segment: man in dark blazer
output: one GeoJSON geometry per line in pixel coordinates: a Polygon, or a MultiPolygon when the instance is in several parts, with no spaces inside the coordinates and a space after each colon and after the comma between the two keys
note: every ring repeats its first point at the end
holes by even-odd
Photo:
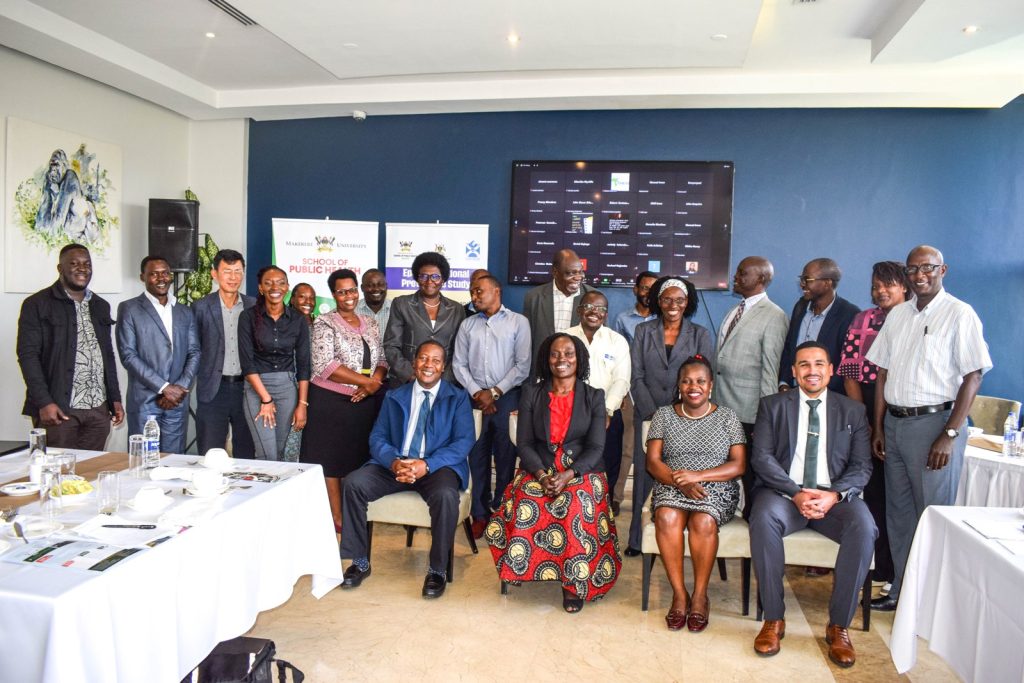
{"type": "MultiPolygon", "coordinates": [[[[834,260],[827,258],[817,258],[807,263],[798,279],[803,295],[793,309],[779,367],[779,388],[783,391],[790,389],[793,385],[794,378],[792,370],[797,346],[807,341],[819,341],[828,351],[831,359],[839,359],[841,354],[841,347],[853,318],[860,311],[855,305],[837,295],[836,291],[841,277],[841,271],[834,260]]],[[[828,386],[830,391],[845,395],[843,378],[835,375],[828,386]]]]}
{"type": "Polygon", "coordinates": [[[197,407],[196,420],[197,451],[204,455],[210,448],[224,448],[230,425],[232,437],[232,455],[241,458],[255,458],[255,451],[243,404],[244,378],[242,374],[238,351],[238,320],[242,311],[255,305],[256,299],[239,292],[244,277],[245,263],[242,253],[232,250],[221,250],[214,257],[211,277],[218,285],[218,290],[195,302],[191,307],[195,318],[201,351],[196,386],[197,407]]]}
{"type": "Polygon", "coordinates": [[[129,434],[140,434],[149,415],[155,415],[161,431],[161,452],[183,453],[186,445],[188,413],[188,392],[195,378],[200,358],[198,335],[192,311],[188,307],[176,304],[175,297],[168,292],[174,277],[167,261],[158,256],[148,256],[142,260],[140,278],[145,285],[145,291],[139,296],[122,302],[118,309],[116,335],[119,356],[128,373],[127,412],[129,434]]]}
{"type": "Polygon", "coordinates": [[[553,259],[552,270],[553,280],[530,290],[525,296],[523,312],[530,324],[532,344],[531,363],[535,365],[537,352],[542,342],[554,332],[563,332],[569,328],[579,324],[578,306],[581,302],[582,295],[596,289],[584,283],[586,273],[578,255],[571,248],[557,251],[553,259]]]}
{"type": "Polygon", "coordinates": [[[448,559],[458,521],[460,492],[467,487],[469,480],[468,455],[476,439],[474,422],[468,393],[441,379],[447,362],[445,348],[438,341],[426,340],[419,345],[413,359],[414,380],[388,392],[370,436],[371,461],[344,478],[342,494],[343,522],[340,556],[353,561],[344,573],[343,589],[357,588],[371,573],[367,527],[367,507],[370,502],[400,491],[416,491],[428,505],[431,521],[431,545],[428,571],[421,591],[424,598],[438,598],[445,592],[448,559]]]}
{"type": "Polygon", "coordinates": [[[792,370],[799,389],[762,398],[755,425],[751,465],[756,475],[752,513],[749,519],[751,551],[766,619],[753,645],[759,656],[777,655],[785,629],[783,537],[809,527],[840,544],[826,632],[830,659],[841,667],[853,666],[856,656],[847,630],[857,608],[859,590],[870,566],[877,530],[867,506],[859,496],[870,476],[870,432],[864,405],[827,389],[834,370],[826,347],[812,340],[797,346],[792,370]]]}

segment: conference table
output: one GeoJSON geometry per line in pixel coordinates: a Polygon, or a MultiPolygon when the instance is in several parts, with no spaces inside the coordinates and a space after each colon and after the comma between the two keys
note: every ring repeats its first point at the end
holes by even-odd
{"type": "Polygon", "coordinates": [[[1001,439],[997,440],[991,437],[980,437],[980,440],[971,439],[966,450],[956,500],[957,505],[972,507],[1024,507],[1024,457],[1003,456],[1002,453],[974,445],[985,440],[994,445],[1001,445],[1001,439]]]}
{"type": "MultiPolygon", "coordinates": [[[[0,527],[0,538],[11,544],[0,556],[0,681],[91,682],[178,682],[220,642],[240,635],[252,627],[258,613],[287,602],[299,577],[312,574],[312,594],[319,599],[342,582],[342,569],[320,465],[233,459],[230,473],[250,480],[235,479],[223,494],[199,500],[184,496],[184,480],[146,481],[122,474],[122,502],[143,485],[159,485],[172,494],[173,504],[161,513],[143,515],[123,505],[116,516],[129,523],[159,523],[157,534],[167,534],[102,571],[11,559],[29,548],[0,527]]],[[[88,541],[70,530],[74,525],[98,520],[95,498],[74,506],[66,505],[59,519],[65,529],[35,543],[55,545],[64,540],[88,541]]],[[[0,458],[0,483],[23,478],[28,470],[26,453],[0,458]]],[[[88,468],[91,458],[127,465],[127,456],[78,451],[79,471],[88,468]]],[[[161,464],[187,468],[203,467],[199,456],[167,455],[161,464]]],[[[15,519],[31,519],[39,503],[28,503],[15,519]]],[[[132,530],[103,530],[107,533],[155,533],[132,530]]],[[[0,496],[0,507],[9,507],[10,500],[0,496]]]]}
{"type": "Polygon", "coordinates": [[[905,574],[898,607],[894,620],[890,645],[892,658],[899,674],[910,670],[916,662],[917,636],[926,639],[930,650],[941,656],[964,681],[982,683],[1024,680],[1024,528],[1024,515],[1019,508],[932,506],[926,509],[919,522],[905,574]]]}

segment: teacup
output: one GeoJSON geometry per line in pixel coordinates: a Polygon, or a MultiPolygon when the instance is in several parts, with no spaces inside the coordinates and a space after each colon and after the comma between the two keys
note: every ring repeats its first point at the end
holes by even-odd
{"type": "Polygon", "coordinates": [[[166,499],[166,492],[163,488],[155,486],[145,486],[139,489],[132,500],[132,507],[139,511],[154,510],[159,510],[165,503],[166,499]]]}
{"type": "Polygon", "coordinates": [[[200,470],[193,473],[192,486],[194,492],[200,495],[211,495],[217,493],[224,483],[224,480],[219,471],[209,470],[200,470]]]}
{"type": "Polygon", "coordinates": [[[213,469],[222,470],[228,468],[230,465],[231,458],[225,449],[219,448],[213,448],[207,451],[204,460],[204,466],[213,469]]]}
{"type": "Polygon", "coordinates": [[[969,437],[972,438],[981,436],[984,432],[983,428],[974,426],[969,426],[968,431],[969,437]]]}

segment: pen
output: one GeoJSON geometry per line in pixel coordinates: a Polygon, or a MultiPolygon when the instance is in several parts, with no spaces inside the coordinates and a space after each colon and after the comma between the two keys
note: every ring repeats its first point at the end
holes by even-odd
{"type": "Polygon", "coordinates": [[[147,530],[156,528],[156,525],[150,524],[133,525],[129,524],[110,524],[108,525],[102,525],[103,528],[124,528],[145,529],[147,530]]]}

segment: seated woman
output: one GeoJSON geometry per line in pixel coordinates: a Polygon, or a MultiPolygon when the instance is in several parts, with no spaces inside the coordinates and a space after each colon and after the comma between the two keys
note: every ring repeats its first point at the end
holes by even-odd
{"type": "Polygon", "coordinates": [[[706,592],[718,549],[718,528],[733,519],[739,500],[740,486],[738,480],[745,468],[744,433],[738,417],[731,409],[711,403],[709,399],[713,383],[710,363],[701,355],[686,358],[677,374],[678,400],[672,405],[661,407],[655,412],[647,437],[647,468],[655,480],[652,496],[657,543],[673,592],[673,603],[665,619],[670,630],[680,630],[685,624],[691,632],[703,632],[709,621],[710,603],[706,592]],[[692,603],[684,585],[683,557],[684,529],[688,530],[690,551],[694,572],[694,585],[692,603]]]}
{"type": "Polygon", "coordinates": [[[485,530],[501,580],[516,583],[527,581],[561,581],[563,588],[563,608],[570,613],[581,611],[584,601],[601,598],[614,584],[621,568],[614,523],[609,510],[609,485],[602,469],[605,432],[604,391],[587,386],[583,381],[589,377],[589,355],[581,340],[560,332],[545,339],[538,352],[536,382],[524,387],[519,407],[517,442],[521,467],[485,530]]]}

